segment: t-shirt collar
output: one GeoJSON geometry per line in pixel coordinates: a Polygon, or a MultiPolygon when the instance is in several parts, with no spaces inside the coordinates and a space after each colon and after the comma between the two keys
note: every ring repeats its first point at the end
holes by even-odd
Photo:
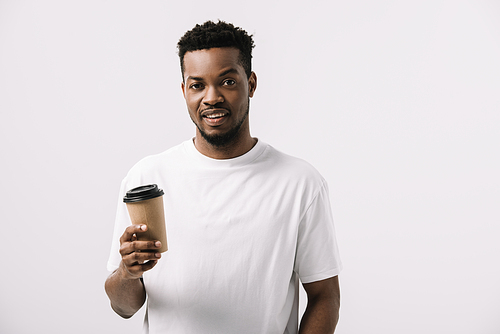
{"type": "Polygon", "coordinates": [[[266,145],[262,141],[257,138],[257,142],[251,150],[244,154],[240,156],[234,158],[228,159],[215,159],[204,155],[197,150],[194,143],[193,139],[188,140],[184,142],[184,146],[187,152],[192,158],[196,159],[198,163],[202,164],[208,167],[222,168],[226,168],[231,167],[231,168],[244,166],[250,163],[256,159],[264,152],[266,145]]]}

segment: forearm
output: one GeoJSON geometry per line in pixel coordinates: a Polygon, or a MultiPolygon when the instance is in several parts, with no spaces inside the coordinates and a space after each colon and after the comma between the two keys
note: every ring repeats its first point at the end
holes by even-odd
{"type": "Polygon", "coordinates": [[[339,307],[327,300],[321,301],[309,302],[300,324],[299,334],[330,334],[334,333],[339,317],[339,307]]]}
{"type": "Polygon", "coordinates": [[[303,285],[306,291],[308,298],[307,306],[300,325],[299,334],[330,334],[334,333],[339,318],[340,300],[340,291],[338,277],[336,276],[328,279],[303,285]]]}
{"type": "Polygon", "coordinates": [[[117,314],[124,318],[129,318],[135,314],[142,306],[146,299],[146,293],[142,282],[138,279],[134,279],[126,278],[121,267],[108,277],[105,284],[105,289],[111,303],[111,306],[117,314]]]}

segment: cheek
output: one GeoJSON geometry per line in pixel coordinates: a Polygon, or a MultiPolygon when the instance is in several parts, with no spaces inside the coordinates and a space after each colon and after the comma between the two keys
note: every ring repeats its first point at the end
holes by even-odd
{"type": "Polygon", "coordinates": [[[245,104],[247,99],[248,99],[248,95],[246,91],[243,89],[239,89],[241,90],[231,92],[231,93],[225,95],[225,98],[226,102],[231,102],[232,105],[241,105],[245,104]]]}
{"type": "Polygon", "coordinates": [[[241,93],[238,98],[238,104],[242,106],[246,106],[248,102],[249,98],[249,96],[246,91],[242,93],[241,93]]]}
{"type": "Polygon", "coordinates": [[[198,108],[199,104],[198,99],[197,100],[194,96],[190,95],[191,96],[186,96],[186,103],[190,111],[196,111],[198,108]]]}

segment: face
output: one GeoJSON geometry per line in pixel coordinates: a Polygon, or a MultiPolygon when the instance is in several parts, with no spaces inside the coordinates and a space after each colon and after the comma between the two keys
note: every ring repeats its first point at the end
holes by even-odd
{"type": "Polygon", "coordinates": [[[190,116],[197,128],[197,135],[196,140],[203,140],[215,147],[226,147],[243,136],[250,136],[248,116],[249,106],[249,98],[253,96],[256,86],[256,77],[253,71],[249,79],[239,61],[239,50],[235,48],[213,48],[188,52],[184,55],[184,68],[182,88],[190,116]]]}

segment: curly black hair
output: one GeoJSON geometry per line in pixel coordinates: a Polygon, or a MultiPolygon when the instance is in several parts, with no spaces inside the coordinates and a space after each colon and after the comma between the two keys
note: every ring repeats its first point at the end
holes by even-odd
{"type": "Polygon", "coordinates": [[[246,31],[229,23],[219,20],[218,22],[208,21],[201,25],[197,24],[192,30],[186,32],[180,39],[177,45],[182,74],[184,74],[184,56],[186,52],[221,47],[234,47],[240,50],[240,55],[239,59],[246,73],[247,77],[250,77],[252,71],[251,67],[252,51],[254,44],[252,35],[248,35],[246,31]]]}

